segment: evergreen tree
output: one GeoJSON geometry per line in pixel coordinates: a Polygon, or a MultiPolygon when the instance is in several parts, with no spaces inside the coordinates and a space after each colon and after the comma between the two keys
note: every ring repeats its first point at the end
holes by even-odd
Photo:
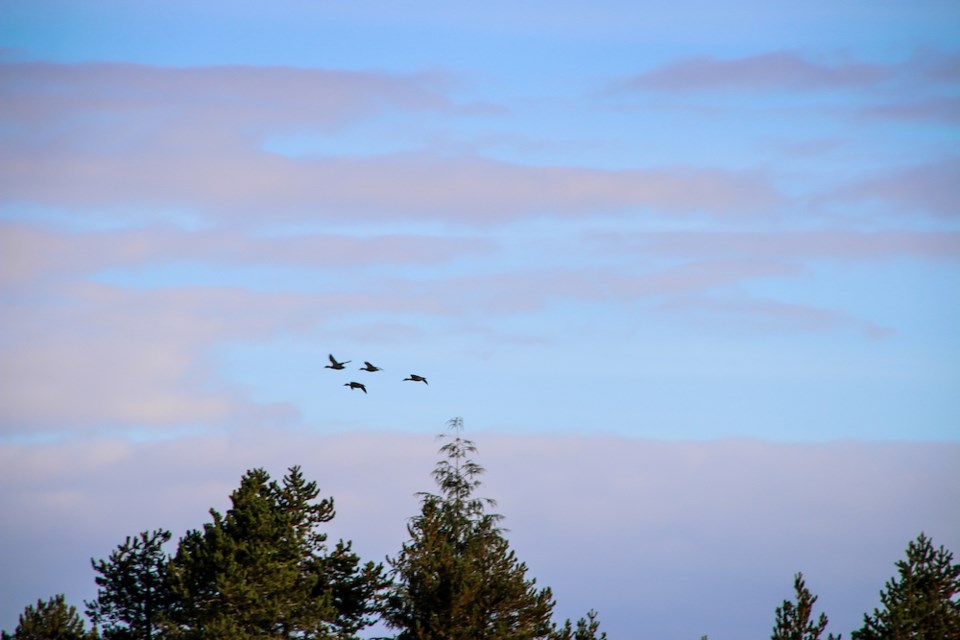
{"type": "MultiPolygon", "coordinates": [[[[811,620],[814,605],[818,598],[807,589],[801,573],[796,573],[794,580],[796,603],[786,600],[775,610],[776,619],[773,631],[772,640],[818,640],[828,624],[828,619],[824,612],[820,614],[819,619],[815,622],[811,620]]],[[[834,640],[832,633],[829,640],[834,640]]],[[[838,635],[835,640],[840,640],[838,635]]]]}
{"type": "Polygon", "coordinates": [[[922,532],[917,539],[908,544],[906,559],[896,562],[900,579],[891,578],[880,593],[883,610],[875,609],[872,615],[864,615],[864,625],[852,634],[853,640],[960,640],[960,564],[953,564],[953,554],[941,546],[935,550],[930,539],[922,532]]]}
{"type": "Polygon", "coordinates": [[[19,623],[12,636],[4,632],[2,636],[3,640],[96,640],[97,636],[96,632],[85,630],[84,623],[74,606],[66,604],[64,595],[59,594],[48,600],[38,600],[36,607],[28,605],[19,617],[19,623]]]}
{"type": "Polygon", "coordinates": [[[394,583],[383,614],[386,625],[400,631],[397,640],[528,640],[553,638],[558,631],[550,621],[553,605],[550,588],[537,589],[535,579],[526,578],[527,566],[517,560],[499,525],[502,516],[485,512],[495,502],[474,497],[483,469],[468,457],[477,450],[472,442],[461,437],[462,419],[456,418],[449,422],[456,435],[439,449],[445,458],[439,461],[433,473],[440,493],[421,493],[421,511],[408,525],[409,538],[395,558],[388,558],[394,583]]]}
{"type": "Polygon", "coordinates": [[[170,540],[172,534],[164,529],[151,532],[142,532],[135,538],[127,537],[125,542],[112,552],[108,560],[90,560],[93,568],[99,575],[94,579],[99,588],[96,600],[86,603],[87,614],[95,625],[101,625],[102,636],[107,640],[151,640],[158,637],[159,622],[171,600],[167,575],[168,556],[162,551],[162,545],[170,540]]]}
{"type": "Polygon", "coordinates": [[[299,468],[292,467],[280,486],[262,468],[246,472],[239,488],[231,495],[232,507],[224,516],[211,509],[212,522],[185,534],[170,565],[171,587],[175,599],[170,613],[177,637],[208,640],[285,639],[348,639],[371,622],[369,617],[375,610],[374,595],[383,588],[382,566],[369,563],[361,567],[359,557],[352,552],[350,543],[340,542],[331,554],[327,552],[326,535],[317,528],[334,517],[333,499],[316,500],[320,492],[315,482],[306,482],[299,468]]]}
{"type": "MultiPolygon", "coordinates": [[[[569,619],[565,623],[563,628],[555,630],[550,636],[550,640],[606,640],[607,636],[605,632],[598,634],[599,628],[598,613],[592,610],[587,613],[587,618],[583,618],[579,619],[575,629],[569,619]]],[[[706,635],[701,639],[706,640],[706,635]]]]}

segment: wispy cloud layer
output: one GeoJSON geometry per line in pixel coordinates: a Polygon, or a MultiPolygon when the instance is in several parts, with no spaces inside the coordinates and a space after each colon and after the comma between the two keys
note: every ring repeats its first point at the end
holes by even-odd
{"type": "MultiPolygon", "coordinates": [[[[124,63],[59,64],[40,62],[0,63],[4,100],[1,114],[11,122],[48,132],[68,120],[85,128],[63,131],[63,142],[92,143],[82,135],[108,131],[121,135],[101,142],[104,149],[124,149],[148,142],[158,145],[182,142],[181,134],[230,130],[254,136],[272,128],[340,126],[376,111],[390,109],[438,112],[458,109],[444,94],[445,78],[439,74],[417,74],[403,75],[316,68],[235,66],[164,67],[124,63]]],[[[207,138],[201,137],[193,142],[202,147],[207,138]]]]}
{"type": "Polygon", "coordinates": [[[411,235],[352,236],[342,235],[302,233],[294,235],[262,237],[224,229],[185,231],[168,227],[101,232],[70,232],[24,224],[0,223],[0,286],[35,285],[50,277],[82,277],[106,269],[143,267],[151,264],[194,263],[224,266],[283,266],[319,268],[358,267],[373,265],[429,265],[453,261],[458,257],[481,255],[491,250],[491,243],[485,239],[411,235]]]}
{"type": "Polygon", "coordinates": [[[262,150],[266,135],[329,128],[383,109],[456,113],[456,107],[425,78],[300,69],[229,67],[175,69],[128,65],[61,65],[25,63],[1,65],[5,148],[0,154],[0,198],[8,202],[88,209],[139,206],[185,210],[216,219],[255,221],[293,219],[341,220],[346,215],[376,220],[428,218],[483,224],[531,214],[588,215],[601,211],[654,210],[721,214],[769,213],[778,201],[777,191],[763,173],[694,166],[613,171],[582,167],[529,166],[475,157],[444,158],[421,153],[378,156],[285,157],[262,150]]]}
{"type": "Polygon", "coordinates": [[[888,170],[879,175],[845,185],[822,197],[823,202],[836,206],[864,204],[885,210],[890,209],[902,214],[927,214],[955,219],[960,216],[960,158],[950,157],[939,161],[888,170]]]}
{"type": "Polygon", "coordinates": [[[960,260],[960,232],[924,232],[903,230],[867,232],[844,229],[831,230],[762,232],[669,232],[634,234],[608,234],[593,236],[605,249],[646,255],[685,256],[698,255],[702,258],[789,261],[828,260],[850,262],[897,259],[905,257],[934,260],[960,260]]]}
{"type": "Polygon", "coordinates": [[[34,305],[8,304],[3,324],[2,376],[9,381],[0,393],[2,431],[22,433],[37,429],[59,431],[97,427],[220,424],[248,413],[261,419],[267,415],[229,390],[216,389],[211,380],[207,350],[212,342],[255,336],[274,327],[279,317],[295,323],[301,305],[296,298],[279,294],[257,296],[257,303],[247,300],[245,292],[213,289],[142,292],[89,284],[75,285],[54,300],[58,309],[41,313],[34,305]]]}
{"type": "Polygon", "coordinates": [[[253,225],[299,220],[341,222],[346,218],[385,222],[422,219],[485,225],[534,215],[591,216],[606,212],[706,213],[722,216],[772,213],[780,200],[776,188],[759,172],[687,167],[611,171],[585,168],[525,166],[476,157],[446,158],[425,154],[354,158],[288,158],[250,149],[221,150],[212,155],[186,148],[174,153],[145,153],[132,157],[96,153],[35,150],[18,154],[5,153],[0,189],[5,200],[80,209],[154,206],[157,211],[186,209],[205,219],[253,225]]]}
{"type": "Polygon", "coordinates": [[[848,57],[823,61],[795,51],[773,51],[738,57],[701,56],[677,60],[622,81],[617,85],[620,89],[682,92],[727,90],[732,91],[819,91],[877,87],[889,82],[896,82],[914,86],[936,84],[956,87],[960,74],[960,57],[953,54],[928,52],[897,63],[862,62],[848,57]]]}
{"type": "Polygon", "coordinates": [[[960,121],[960,98],[954,97],[940,97],[942,98],[919,99],[910,99],[899,102],[890,102],[862,108],[858,114],[872,118],[934,123],[940,122],[953,123],[960,121]]]}
{"type": "Polygon", "coordinates": [[[477,323],[528,317],[548,318],[553,306],[575,304],[584,309],[629,309],[641,305],[651,313],[707,327],[737,327],[753,332],[858,332],[871,338],[891,336],[897,328],[833,307],[746,295],[743,288],[750,283],[803,277],[811,260],[861,264],[902,258],[955,262],[960,254],[956,233],[824,231],[794,232],[659,232],[586,235],[589,244],[607,261],[564,267],[517,265],[466,275],[448,265],[460,260],[466,266],[503,255],[504,247],[485,239],[414,236],[259,236],[219,229],[189,232],[175,229],[69,233],[25,224],[0,225],[0,282],[6,286],[0,373],[7,382],[0,391],[0,429],[7,434],[153,427],[173,432],[198,425],[236,426],[253,422],[287,423],[301,419],[295,405],[255,402],[249,390],[223,380],[217,353],[225,346],[283,335],[300,340],[363,319],[353,330],[362,337],[372,315],[378,317],[377,340],[394,335],[401,342],[427,333],[410,322],[413,316],[447,324],[447,331],[475,334],[477,323]],[[89,279],[104,271],[135,274],[138,269],[184,263],[200,264],[211,271],[215,282],[123,286],[89,279]],[[247,268],[295,266],[306,271],[295,283],[270,287],[215,283],[239,264],[247,268]],[[358,266],[426,268],[428,276],[354,272],[358,266]]]}
{"type": "Polygon", "coordinates": [[[0,391],[0,430],[18,435],[32,429],[61,430],[148,425],[173,429],[200,424],[243,424],[258,420],[289,420],[297,414],[293,408],[254,405],[240,389],[219,382],[214,354],[219,346],[245,340],[263,340],[278,333],[304,336],[347,319],[373,313],[385,318],[424,315],[461,322],[469,318],[543,311],[554,300],[617,304],[703,295],[750,279],[788,275],[800,271],[795,266],[773,263],[714,261],[634,274],[592,269],[538,269],[499,275],[449,278],[425,281],[398,278],[357,282],[346,292],[333,281],[322,291],[257,291],[244,287],[194,286],[134,288],[80,280],[52,284],[28,294],[21,286],[8,295],[2,326],[5,340],[0,344],[0,373],[8,382],[0,391]]]}
{"type": "Polygon", "coordinates": [[[141,289],[83,282],[52,289],[38,302],[29,295],[17,296],[7,302],[2,326],[4,338],[0,345],[0,375],[9,382],[0,389],[0,432],[14,433],[158,426],[174,430],[199,425],[241,425],[253,422],[286,422],[298,415],[295,409],[251,402],[245,392],[220,380],[213,357],[215,347],[237,341],[262,339],[280,332],[306,333],[354,313],[440,313],[450,304],[431,294],[408,292],[310,293],[273,291],[258,292],[236,287],[168,287],[141,289]]]}
{"type": "Polygon", "coordinates": [[[894,334],[895,330],[834,309],[741,296],[730,298],[719,298],[707,295],[697,295],[669,300],[661,305],[661,309],[689,320],[698,316],[704,324],[720,325],[724,323],[741,328],[747,327],[755,331],[767,331],[812,332],[827,333],[851,329],[872,339],[882,339],[894,334]]]}
{"type": "Polygon", "coordinates": [[[678,61],[636,76],[624,83],[625,88],[670,91],[727,90],[771,90],[782,89],[803,90],[854,87],[873,84],[890,77],[891,70],[881,65],[852,62],[829,64],[814,62],[794,53],[786,52],[774,52],[738,58],[724,59],[708,56],[678,61]]]}

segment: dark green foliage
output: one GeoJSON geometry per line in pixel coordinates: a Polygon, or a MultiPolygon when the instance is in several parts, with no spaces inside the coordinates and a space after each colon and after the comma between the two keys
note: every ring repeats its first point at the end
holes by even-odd
{"type": "Polygon", "coordinates": [[[87,614],[95,625],[100,626],[102,635],[106,640],[149,640],[158,637],[159,622],[170,604],[171,596],[167,579],[167,567],[169,559],[162,549],[163,545],[171,539],[171,532],[164,530],[157,530],[151,533],[141,532],[137,538],[129,538],[110,555],[108,560],[90,561],[94,569],[99,575],[94,579],[99,588],[96,600],[86,603],[87,614]]]}
{"type": "Polygon", "coordinates": [[[536,589],[535,580],[526,578],[527,565],[518,561],[498,525],[501,516],[484,512],[494,502],[473,497],[483,469],[466,457],[477,450],[472,442],[459,437],[463,422],[455,418],[450,422],[457,435],[440,449],[447,459],[439,461],[433,474],[440,491],[438,495],[421,493],[421,511],[408,526],[410,538],[395,558],[388,559],[395,582],[382,615],[390,627],[399,630],[398,640],[517,640],[549,638],[554,628],[550,621],[553,604],[550,588],[536,589]]]}
{"type": "Polygon", "coordinates": [[[906,559],[896,562],[900,578],[891,578],[880,593],[883,609],[875,609],[872,615],[864,615],[864,626],[852,634],[853,640],[960,640],[960,564],[953,564],[953,554],[942,546],[935,550],[930,539],[921,533],[916,540],[910,542],[906,551],[906,559]]]}
{"type": "Polygon", "coordinates": [[[568,619],[561,629],[551,622],[553,603],[550,588],[539,589],[509,546],[500,527],[501,516],[485,511],[495,502],[474,497],[483,469],[468,458],[477,448],[461,437],[462,421],[450,421],[457,434],[439,450],[444,456],[433,472],[440,492],[421,494],[421,513],[408,524],[410,538],[395,559],[389,559],[395,583],[385,577],[382,564],[362,563],[348,542],[340,541],[331,549],[319,527],[334,518],[333,499],[320,499],[316,482],[306,482],[297,466],[278,484],[262,468],[248,471],[230,497],[232,505],[225,515],[211,509],[212,521],[183,535],[172,559],[162,550],[172,533],[162,529],[129,537],[104,560],[91,560],[98,590],[96,599],[85,604],[95,627],[87,632],[75,608],[65,606],[63,595],[27,607],[14,634],[0,633],[0,640],[98,640],[98,625],[106,640],[356,640],[358,632],[379,617],[399,633],[395,640],[607,640],[593,611],[573,625],[568,619]]]}
{"type": "Polygon", "coordinates": [[[175,601],[171,613],[172,630],[178,638],[237,640],[275,638],[354,638],[356,631],[368,625],[375,606],[373,597],[384,585],[381,566],[369,563],[361,567],[359,558],[351,550],[350,543],[341,542],[328,554],[324,535],[317,528],[335,517],[332,499],[316,500],[319,493],[316,483],[305,481],[298,467],[292,467],[282,484],[270,480],[268,473],[260,468],[246,473],[239,488],[231,495],[232,507],[225,516],[211,509],[213,521],[185,535],[170,566],[171,586],[175,601]]]}
{"type": "Polygon", "coordinates": [[[59,594],[48,600],[38,600],[36,607],[28,605],[19,617],[19,623],[12,636],[4,631],[3,640],[96,640],[97,636],[96,632],[85,630],[83,621],[78,614],[75,606],[67,606],[64,595],[59,594]]]}
{"type": "Polygon", "coordinates": [[[321,579],[313,592],[327,594],[331,597],[335,615],[332,626],[337,633],[331,637],[342,639],[353,638],[359,630],[371,624],[378,617],[380,597],[390,582],[385,578],[382,565],[368,562],[361,566],[359,557],[351,551],[351,543],[339,541],[333,551],[323,558],[321,579]]]}
{"type": "MultiPolygon", "coordinates": [[[[590,610],[587,615],[587,618],[579,618],[575,630],[568,619],[563,628],[554,631],[550,636],[550,640],[606,640],[607,636],[605,632],[598,634],[599,628],[599,623],[596,611],[590,610]]],[[[705,635],[702,640],[706,640],[705,635]]]]}
{"type": "MultiPolygon", "coordinates": [[[[786,600],[775,610],[776,619],[773,631],[772,640],[819,640],[828,623],[828,617],[822,612],[816,622],[812,621],[813,607],[818,598],[807,589],[801,573],[796,573],[794,580],[796,603],[786,600]]],[[[833,640],[835,636],[829,635],[830,639],[833,640]]]]}

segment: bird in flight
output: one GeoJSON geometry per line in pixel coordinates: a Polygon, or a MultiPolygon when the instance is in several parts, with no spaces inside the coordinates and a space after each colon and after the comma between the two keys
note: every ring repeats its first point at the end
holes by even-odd
{"type": "Polygon", "coordinates": [[[325,365],[324,369],[325,368],[330,368],[336,370],[340,370],[344,369],[344,365],[351,362],[351,361],[338,362],[331,353],[328,356],[331,363],[330,365],[325,365]]]}
{"type": "Polygon", "coordinates": [[[404,379],[404,381],[409,381],[422,382],[428,385],[427,379],[425,377],[415,374],[410,374],[410,377],[404,379]]]}
{"type": "Polygon", "coordinates": [[[344,386],[348,386],[351,390],[356,389],[360,389],[366,394],[367,392],[364,384],[357,382],[352,381],[343,385],[344,386]]]}
{"type": "Polygon", "coordinates": [[[365,366],[360,368],[360,370],[371,372],[381,371],[382,369],[374,365],[367,361],[363,361],[365,366]]]}

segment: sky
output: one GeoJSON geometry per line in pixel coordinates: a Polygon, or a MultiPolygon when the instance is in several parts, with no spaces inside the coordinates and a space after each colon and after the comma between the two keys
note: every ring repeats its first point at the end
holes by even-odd
{"type": "Polygon", "coordinates": [[[908,544],[921,531],[960,554],[960,38],[960,7],[954,2],[672,2],[664,7],[624,1],[487,3],[152,2],[0,0],[0,575],[0,628],[12,630],[24,605],[63,591],[74,605],[96,595],[89,563],[139,531],[164,526],[180,536],[224,508],[245,469],[262,466],[278,477],[295,464],[337,501],[333,530],[371,560],[397,553],[430,473],[447,419],[462,417],[514,546],[539,584],[553,587],[558,615],[577,618],[593,607],[611,638],[730,640],[765,635],[800,570],[838,633],[856,629],[908,544]],[[349,365],[329,370],[329,354],[349,365]],[[383,371],[358,371],[367,360],[383,371]]]}

